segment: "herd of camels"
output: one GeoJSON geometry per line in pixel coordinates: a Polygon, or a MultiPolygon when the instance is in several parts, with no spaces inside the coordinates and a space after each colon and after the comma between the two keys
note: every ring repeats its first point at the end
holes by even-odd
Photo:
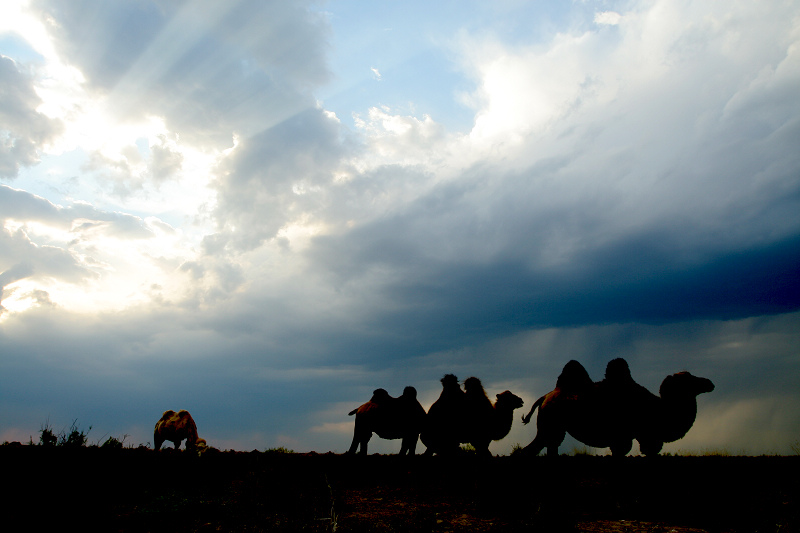
{"type": "MultiPolygon", "coordinates": [[[[573,359],[567,363],[558,378],[554,389],[537,400],[522,420],[526,425],[538,407],[537,434],[534,440],[521,451],[522,455],[536,456],[545,448],[548,455],[557,455],[559,447],[567,433],[580,442],[595,448],[610,448],[612,456],[623,456],[630,452],[634,438],[645,456],[658,455],[664,443],[675,441],[685,436],[694,423],[697,412],[697,395],[715,390],[712,382],[684,371],[666,377],[661,384],[658,397],[633,380],[627,361],[618,357],[608,363],[603,381],[594,382],[581,364],[573,359]]],[[[441,380],[443,391],[427,412],[418,401],[415,387],[406,387],[400,397],[391,397],[385,389],[376,389],[371,399],[348,414],[355,415],[354,435],[348,454],[367,454],[368,443],[374,433],[383,439],[401,439],[400,455],[414,455],[418,439],[426,446],[425,455],[453,455],[461,453],[461,444],[471,444],[479,456],[491,456],[489,444],[505,437],[511,429],[514,410],[523,407],[523,400],[508,390],[498,394],[494,403],[489,400],[479,379],[473,376],[465,380],[462,389],[455,375],[447,374],[441,380]]],[[[205,440],[198,438],[196,425],[188,411],[166,411],[155,427],[154,442],[157,451],[166,440],[172,441],[177,449],[185,438],[187,448],[205,448],[205,440]]]]}

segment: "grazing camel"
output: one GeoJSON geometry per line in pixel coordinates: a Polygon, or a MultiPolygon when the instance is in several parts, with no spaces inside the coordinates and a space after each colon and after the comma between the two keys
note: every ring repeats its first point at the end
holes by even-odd
{"type": "Polygon", "coordinates": [[[385,439],[402,439],[400,455],[414,455],[416,446],[425,416],[425,411],[418,401],[416,388],[410,386],[405,388],[402,395],[397,398],[391,397],[385,389],[376,389],[370,401],[353,410],[348,415],[356,415],[353,440],[347,454],[355,454],[360,445],[360,455],[366,455],[369,441],[374,433],[385,439]]]}
{"type": "Polygon", "coordinates": [[[422,436],[423,443],[427,446],[426,455],[437,453],[441,455],[458,453],[460,443],[471,443],[479,456],[490,456],[489,445],[491,441],[503,439],[510,430],[513,420],[513,411],[523,405],[522,399],[508,391],[497,394],[494,405],[488,398],[479,379],[475,377],[468,378],[464,383],[464,392],[458,385],[457,378],[453,375],[447,375],[442,379],[443,391],[439,398],[429,410],[422,436]]]}
{"type": "Polygon", "coordinates": [[[178,450],[183,440],[186,439],[186,450],[198,447],[202,448],[206,446],[206,441],[198,437],[197,428],[195,422],[187,410],[180,410],[177,414],[174,410],[169,410],[164,412],[160,420],[156,423],[154,431],[154,444],[155,450],[159,450],[165,441],[169,441],[173,442],[176,450],[178,450]]]}
{"type": "Polygon", "coordinates": [[[567,433],[584,444],[597,448],[610,447],[613,456],[624,456],[631,450],[633,438],[639,442],[641,451],[646,455],[657,455],[665,443],[681,439],[693,425],[697,411],[696,395],[715,390],[711,380],[691,375],[688,371],[666,377],[660,388],[660,397],[653,394],[632,379],[628,365],[623,359],[615,359],[608,363],[604,380],[597,383],[586,382],[588,375],[578,361],[569,361],[560,375],[555,389],[538,399],[522,421],[527,424],[536,408],[539,408],[537,437],[524,449],[524,454],[537,455],[545,447],[549,456],[558,455],[558,448],[567,433]]]}

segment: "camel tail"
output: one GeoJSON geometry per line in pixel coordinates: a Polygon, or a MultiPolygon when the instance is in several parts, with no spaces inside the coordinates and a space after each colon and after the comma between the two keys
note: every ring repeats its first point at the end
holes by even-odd
{"type": "Polygon", "coordinates": [[[532,406],[528,414],[522,417],[523,424],[528,424],[535,410],[542,404],[544,400],[546,395],[539,398],[532,406]]]}
{"type": "Polygon", "coordinates": [[[357,409],[354,409],[348,413],[348,416],[352,416],[353,415],[357,413],[355,412],[357,412],[359,408],[355,408],[357,409]]]}

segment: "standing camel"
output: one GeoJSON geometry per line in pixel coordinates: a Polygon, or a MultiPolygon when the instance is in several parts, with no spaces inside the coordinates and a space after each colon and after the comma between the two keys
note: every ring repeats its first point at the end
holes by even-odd
{"type": "Polygon", "coordinates": [[[391,397],[385,389],[376,389],[370,401],[353,410],[348,415],[356,415],[353,440],[347,454],[355,454],[358,450],[361,455],[366,455],[369,441],[374,433],[385,439],[402,439],[400,455],[414,455],[416,446],[425,416],[425,410],[418,402],[416,389],[410,386],[405,388],[402,395],[397,398],[391,397]]]}
{"type": "Polygon", "coordinates": [[[489,400],[479,379],[473,376],[464,381],[464,391],[460,388],[457,378],[449,373],[442,380],[443,389],[439,399],[432,405],[426,417],[425,428],[421,436],[423,443],[427,448],[425,454],[451,455],[459,452],[460,443],[471,443],[479,456],[490,456],[489,445],[493,440],[500,440],[509,433],[513,420],[513,411],[523,405],[522,399],[507,390],[498,394],[494,403],[489,400]]]}
{"type": "Polygon", "coordinates": [[[680,372],[667,377],[661,384],[659,397],[653,394],[633,380],[628,366],[624,359],[614,359],[607,366],[605,379],[597,383],[587,382],[588,374],[578,361],[568,362],[558,380],[555,389],[538,399],[523,420],[527,425],[535,409],[539,409],[537,420],[538,435],[524,450],[524,454],[537,455],[544,447],[551,456],[557,455],[559,446],[567,433],[584,444],[597,448],[610,447],[613,456],[624,456],[630,451],[634,438],[639,442],[641,451],[646,455],[657,455],[665,442],[672,442],[685,436],[695,421],[697,412],[696,397],[700,394],[713,391],[715,387],[710,380],[694,376],[688,372],[680,372]]]}

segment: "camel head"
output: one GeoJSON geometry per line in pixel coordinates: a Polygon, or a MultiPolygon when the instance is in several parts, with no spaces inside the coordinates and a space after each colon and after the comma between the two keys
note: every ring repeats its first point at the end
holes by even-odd
{"type": "Polygon", "coordinates": [[[206,440],[202,438],[199,438],[196,440],[187,439],[186,444],[187,449],[194,448],[201,451],[207,448],[207,444],[206,440]]]}
{"type": "Polygon", "coordinates": [[[702,393],[710,392],[714,390],[714,384],[708,379],[696,376],[684,371],[666,377],[662,383],[659,392],[661,397],[665,399],[692,397],[693,398],[702,393]]]}
{"type": "Polygon", "coordinates": [[[524,403],[522,399],[514,394],[507,390],[503,392],[496,395],[496,400],[495,407],[507,408],[513,411],[514,410],[522,407],[524,403]]]}

